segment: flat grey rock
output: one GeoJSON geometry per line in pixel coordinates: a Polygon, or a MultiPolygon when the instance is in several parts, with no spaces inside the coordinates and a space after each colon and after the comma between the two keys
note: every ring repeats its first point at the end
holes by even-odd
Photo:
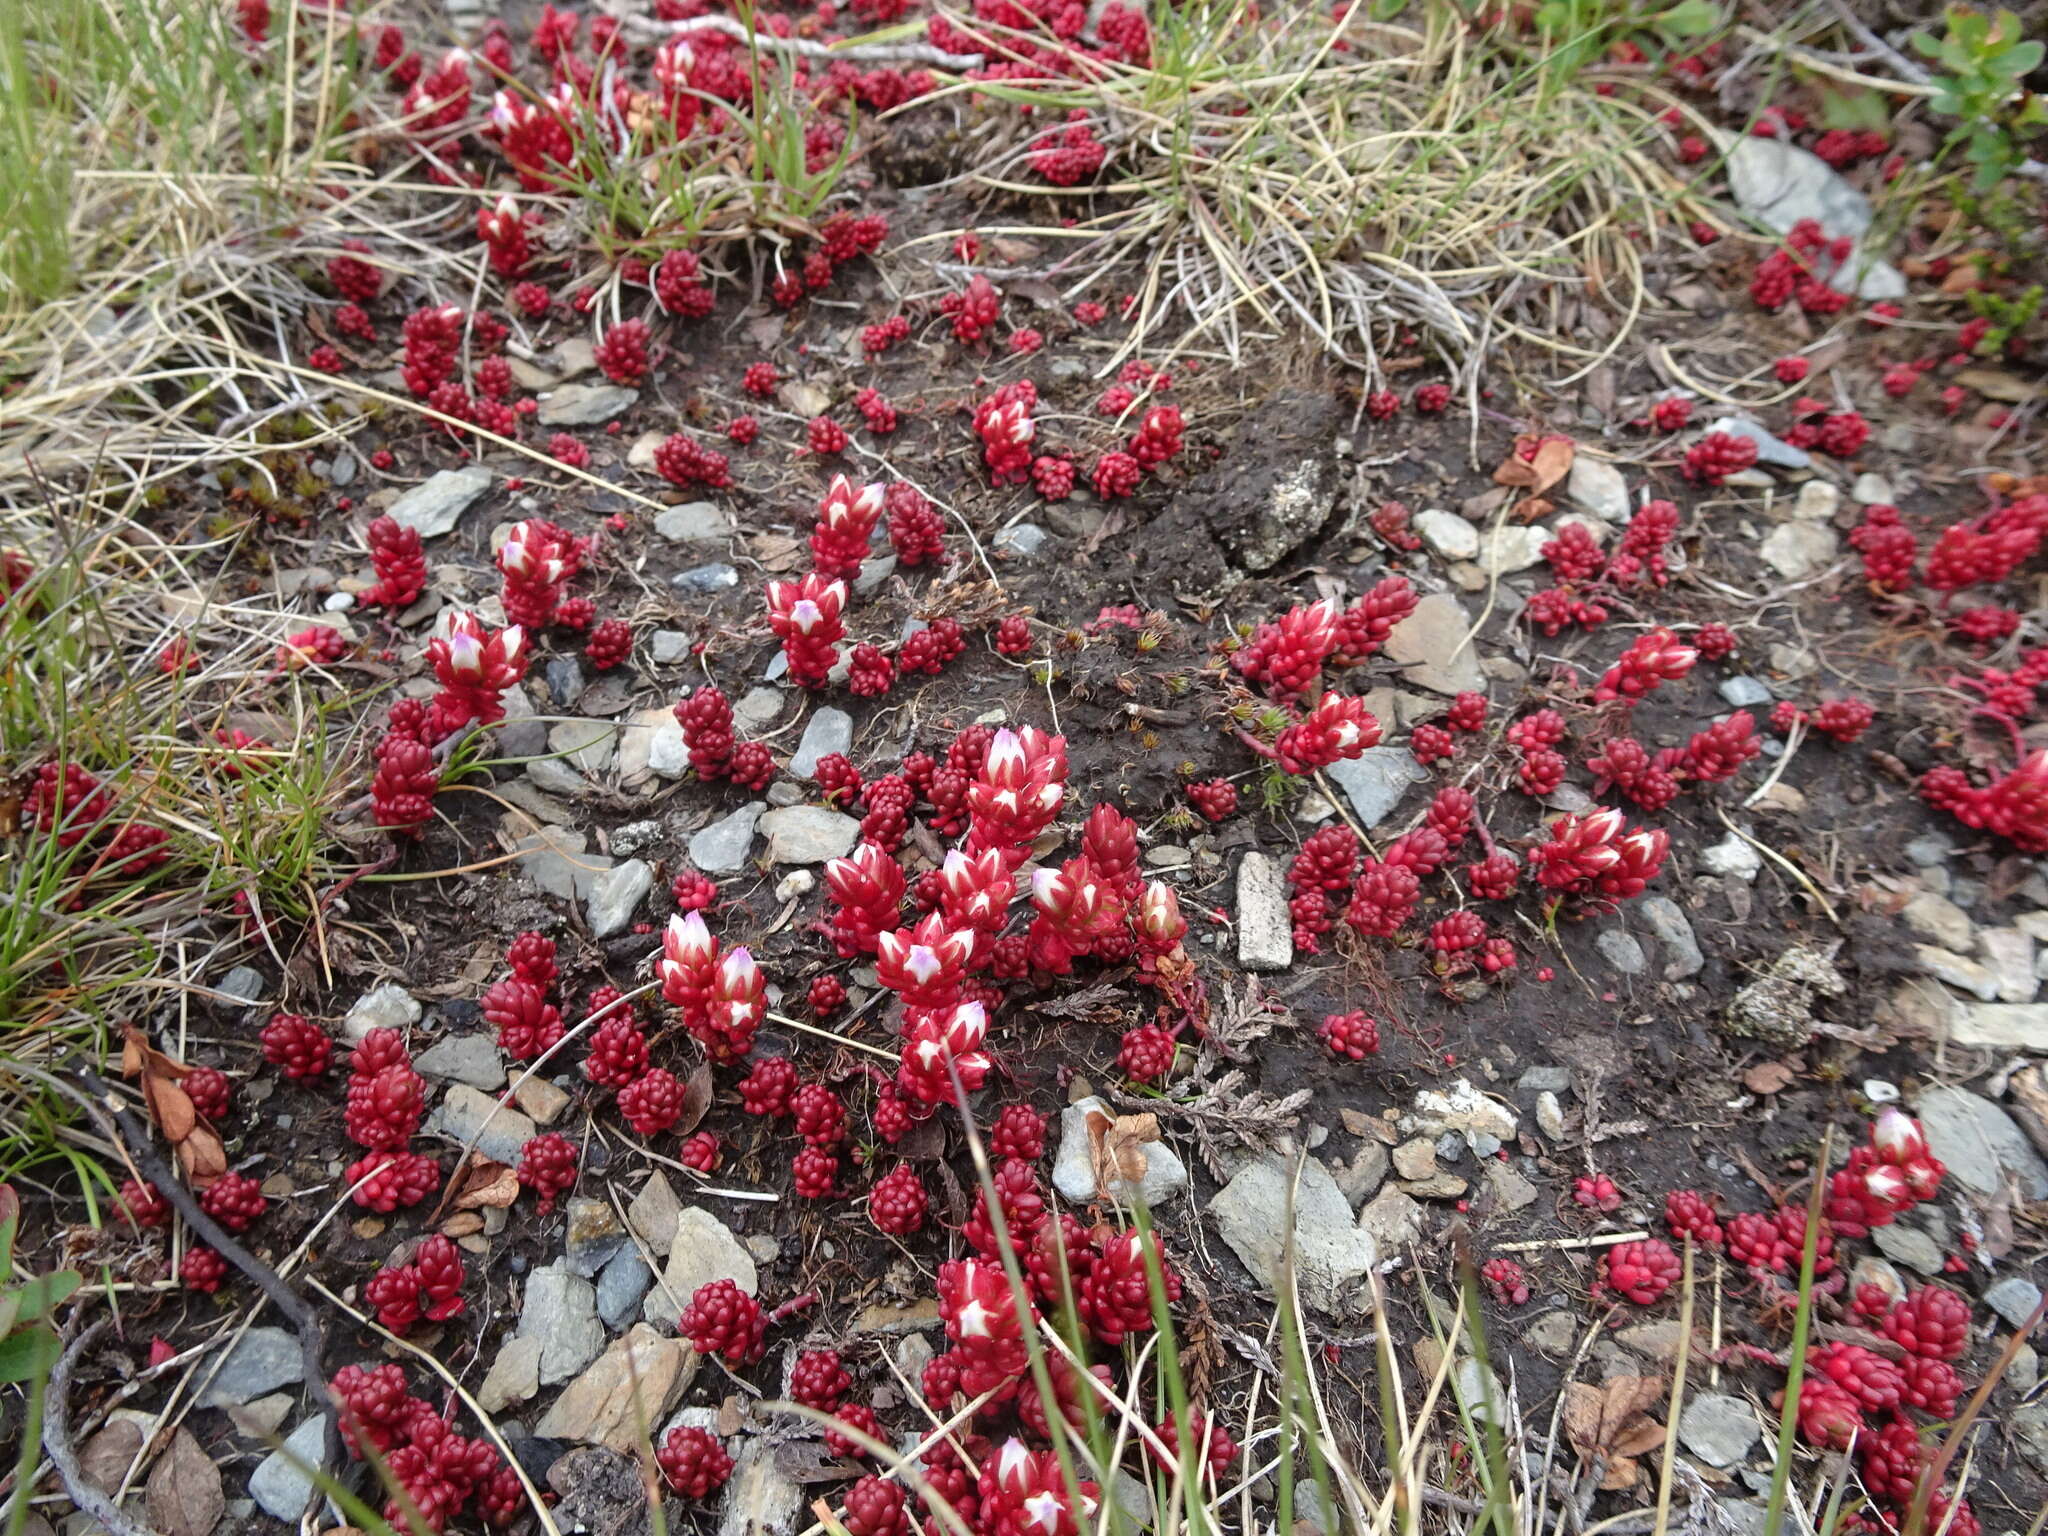
{"type": "Polygon", "coordinates": [[[1541,562],[1543,545],[1552,537],[1550,530],[1542,525],[1526,525],[1509,523],[1482,535],[1477,562],[1482,572],[1490,576],[1515,574],[1533,567],[1541,562]]]}
{"type": "Polygon", "coordinates": [[[1292,924],[1286,884],[1277,862],[1263,854],[1252,850],[1244,855],[1237,872],[1236,893],[1239,962],[1247,971],[1266,972],[1284,970],[1293,962],[1292,924]]]}
{"type": "Polygon", "coordinates": [[[542,756],[526,764],[526,777],[538,788],[549,796],[570,799],[578,798],[594,793],[596,786],[586,777],[559,759],[542,756]]]}
{"type": "Polygon", "coordinates": [[[2035,941],[2018,927],[1984,927],[1976,932],[1978,953],[1993,979],[1996,1001],[2011,1004],[2030,1004],[2039,990],[2039,979],[2036,972],[2035,941]]]}
{"type": "Polygon", "coordinates": [[[1699,1393],[1688,1398],[1679,1420],[1679,1437],[1687,1450],[1716,1468],[1728,1468],[1743,1460],[1761,1437],[1761,1428],[1754,1409],[1743,1399],[1726,1394],[1699,1393]]]}
{"type": "Polygon", "coordinates": [[[463,512],[492,487],[493,473],[479,465],[457,470],[442,470],[400,497],[387,512],[400,526],[413,529],[424,539],[446,535],[455,528],[463,512]]]}
{"type": "Polygon", "coordinates": [[[1811,457],[1805,451],[1784,442],[1759,425],[1744,418],[1723,416],[1704,429],[1705,435],[1718,432],[1749,439],[1758,446],[1758,464],[1791,469],[1811,467],[1811,457]]]}
{"type": "Polygon", "coordinates": [[[1390,631],[1383,653],[1402,669],[1402,681],[1442,694],[1486,690],[1486,681],[1476,646],[1464,644],[1471,620],[1461,603],[1449,593],[1435,593],[1420,599],[1415,610],[1390,631]]]}
{"type": "Polygon", "coordinates": [[[863,596],[873,594],[898,568],[898,557],[892,553],[864,560],[853,583],[853,594],[863,596]]]}
{"type": "Polygon", "coordinates": [[[1708,873],[1721,876],[1730,876],[1746,882],[1754,881],[1761,871],[1762,857],[1750,843],[1732,832],[1721,841],[1702,850],[1700,857],[1701,868],[1708,873]]]}
{"type": "Polygon", "coordinates": [[[588,839],[582,831],[560,826],[545,826],[515,841],[514,849],[521,870],[542,892],[565,900],[586,898],[592,883],[612,862],[609,856],[586,852],[588,839]]]}
{"type": "Polygon", "coordinates": [[[734,1455],[734,1464],[720,1503],[717,1536],[793,1536],[809,1522],[805,1490],[778,1466],[775,1437],[765,1434],[744,1435],[734,1455]]]}
{"type": "Polygon", "coordinates": [[[593,938],[604,939],[624,931],[653,886],[653,868],[643,860],[632,859],[599,873],[592,881],[587,906],[587,918],[593,938]]]}
{"type": "Polygon", "coordinates": [[[606,1332],[596,1313],[595,1289],[590,1281],[571,1272],[564,1260],[528,1274],[517,1336],[540,1340],[539,1380],[543,1386],[564,1383],[582,1371],[605,1348],[606,1332]]]}
{"type": "Polygon", "coordinates": [[[1984,1303],[2015,1329],[2023,1327],[2028,1323],[2043,1294],[2041,1286],[2023,1276],[2011,1274],[1986,1289],[1983,1295],[1984,1303]]]}
{"type": "Polygon", "coordinates": [[[511,1107],[500,1105],[492,1095],[463,1084],[451,1087],[424,1123],[425,1134],[442,1137],[458,1147],[469,1145],[474,1136],[476,1149],[489,1159],[516,1167],[525,1143],[535,1135],[534,1123],[526,1115],[511,1107]]]}
{"type": "Polygon", "coordinates": [[[749,689],[733,706],[736,726],[740,727],[743,735],[758,735],[780,718],[786,703],[786,695],[783,690],[773,687],[758,685],[749,689]]]}
{"type": "Polygon", "coordinates": [[[744,867],[757,825],[767,809],[765,801],[750,802],[692,835],[688,845],[689,860],[695,868],[707,874],[730,874],[744,867]]]}
{"type": "Polygon", "coordinates": [[[1038,553],[1048,535],[1044,528],[1034,522],[1022,522],[999,531],[991,542],[992,553],[1019,559],[1029,559],[1038,553]]]}
{"type": "Polygon", "coordinates": [[[669,707],[651,706],[633,712],[620,722],[614,765],[623,787],[633,788],[643,784],[652,776],[675,777],[687,769],[687,754],[680,725],[669,707]]]}
{"type": "Polygon", "coordinates": [[[635,1247],[629,1244],[620,1249],[605,1266],[596,1283],[596,1298],[599,1317],[609,1329],[617,1331],[626,1327],[637,1313],[653,1284],[652,1272],[635,1247]]]}
{"type": "Polygon", "coordinates": [[[2001,1107],[1961,1088],[1939,1087],[1922,1092],[1916,1109],[1931,1150],[1960,1182],[1979,1194],[1990,1195],[2000,1188],[2007,1173],[2016,1176],[2021,1196],[2029,1201],[2048,1198],[2048,1168],[2016,1123],[2001,1107]]]}
{"type": "Polygon", "coordinates": [[[851,716],[842,710],[828,706],[817,709],[809,719],[796,751],[787,767],[791,777],[808,780],[814,777],[818,761],[824,756],[849,753],[852,744],[853,724],[851,716]]]}
{"type": "Polygon", "coordinates": [[[1075,1207],[1113,1198],[1130,1205],[1140,1200],[1153,1209],[1186,1190],[1189,1176],[1185,1164],[1164,1141],[1146,1143],[1142,1148],[1147,1167],[1135,1190],[1121,1183],[1116,1191],[1098,1192],[1086,1121],[1091,1111],[1113,1118],[1116,1112],[1098,1097],[1088,1097],[1070,1104],[1062,1111],[1059,1141],[1052,1178],[1062,1196],[1075,1207]]]}
{"type": "Polygon", "coordinates": [[[1949,1023],[1947,1037],[1950,1043],[1980,1048],[2048,1053],[2048,1003],[2019,1004],[1979,1003],[1958,1009],[1949,1023]]]}
{"type": "Polygon", "coordinates": [[[1735,675],[1722,680],[1717,690],[1724,701],[1734,708],[1753,708],[1771,703],[1774,697],[1770,688],[1759,679],[1745,675],[1735,675]]]}
{"type": "Polygon", "coordinates": [[[297,1524],[312,1496],[316,1485],[312,1470],[319,1468],[325,1448],[327,1417],[322,1415],[305,1420],[284,1440],[280,1449],[272,1451],[257,1467],[249,1480],[249,1495],[272,1518],[297,1524]]]}
{"type": "Polygon", "coordinates": [[[507,1078],[499,1047],[489,1035],[473,1033],[446,1037],[424,1051],[415,1060],[415,1070],[430,1081],[453,1082],[488,1091],[502,1088],[507,1078]]]}
{"type": "Polygon", "coordinates": [[[538,414],[539,425],[554,427],[593,425],[608,421],[630,409],[639,399],[639,391],[618,385],[569,383],[559,386],[541,398],[538,414]]]}
{"type": "Polygon", "coordinates": [[[1607,523],[1620,524],[1628,521],[1632,513],[1626,482],[1622,472],[1610,462],[1581,453],[1575,457],[1566,480],[1566,494],[1573,503],[1607,523]]]}
{"type": "Polygon", "coordinates": [[[1759,554],[1766,564],[1787,580],[1801,580],[1825,570],[1839,555],[1839,539],[1834,530],[1824,523],[1794,520],[1775,526],[1759,545],[1759,554]]]}
{"type": "Polygon", "coordinates": [[[1600,932],[1595,939],[1595,948],[1613,969],[1620,974],[1631,976],[1642,974],[1647,964],[1646,956],[1638,940],[1626,930],[1618,927],[1610,927],[1600,932]]]}
{"type": "Polygon", "coordinates": [[[1428,509],[1411,518],[1410,528],[1432,553],[1447,561],[1470,561],[1479,553],[1479,534],[1475,526],[1465,518],[1444,509],[1428,509]]]}
{"type": "Polygon", "coordinates": [[[735,530],[731,517],[713,502],[699,501],[667,508],[655,517],[654,530],[663,538],[675,543],[721,542],[730,538],[735,530]]]}
{"type": "Polygon", "coordinates": [[[1949,898],[1931,890],[1921,890],[1899,911],[1900,918],[1917,934],[1946,949],[1960,953],[1969,949],[1976,927],[1969,916],[1949,898]]]}
{"type": "Polygon", "coordinates": [[[1305,458],[1270,482],[1263,496],[1239,512],[1237,551],[1240,565],[1255,575],[1272,569],[1318,532],[1330,519],[1336,493],[1321,457],[1305,458]]]}
{"type": "Polygon", "coordinates": [[[216,985],[216,989],[229,997],[245,1003],[253,1004],[261,1002],[266,996],[267,984],[261,973],[246,965],[239,965],[230,969],[216,985]]]}
{"type": "Polygon", "coordinates": [[[1297,1186],[1293,1159],[1270,1154],[1246,1166],[1213,1200],[1208,1209],[1226,1243],[1261,1284],[1271,1290],[1283,1285],[1290,1189],[1293,1193],[1292,1230],[1295,1273],[1304,1304],[1327,1313],[1347,1309],[1349,1288],[1377,1261],[1378,1247],[1370,1233],[1354,1225],[1350,1204],[1324,1165],[1311,1158],[1302,1163],[1297,1186]]]}
{"type": "Polygon", "coordinates": [[[673,665],[683,662],[689,656],[693,642],[687,633],[675,630],[662,629],[653,631],[650,637],[650,655],[656,665],[673,665]]]}
{"type": "Polygon", "coordinates": [[[1867,301],[1904,297],[1905,279],[1896,269],[1860,247],[1874,216],[1868,199],[1818,156],[1782,140],[1718,132],[1713,135],[1724,151],[1731,194],[1742,209],[1781,234],[1803,219],[1815,219],[1830,238],[1846,237],[1859,246],[1830,279],[1832,285],[1867,301]]]}
{"type": "Polygon", "coordinates": [[[1705,960],[1690,921],[1674,901],[1662,894],[1643,897],[1636,909],[1654,938],[1664,947],[1664,979],[1675,981],[1689,978],[1704,968],[1705,960]]]}
{"type": "Polygon", "coordinates": [[[361,996],[344,1017],[342,1031],[345,1042],[358,1044],[371,1030],[379,1028],[401,1030],[419,1021],[423,1013],[422,1007],[404,988],[393,982],[385,982],[361,996]]]}
{"type": "Polygon", "coordinates": [[[681,592],[702,595],[733,588],[739,584],[739,573],[735,567],[722,563],[709,563],[677,573],[671,578],[671,584],[681,592]]]}
{"type": "Polygon", "coordinates": [[[678,1213],[662,1279],[647,1293],[643,1305],[643,1319],[658,1328],[673,1328],[682,1308],[687,1307],[699,1287],[729,1278],[751,1297],[758,1291],[758,1274],[755,1260],[724,1223],[702,1207],[689,1206],[678,1213]]]}
{"type": "Polygon", "coordinates": [[[218,1372],[199,1401],[200,1407],[221,1407],[244,1404],[284,1386],[303,1381],[303,1352],[296,1334],[277,1326],[251,1327],[230,1349],[218,1372]]]}
{"type": "Polygon", "coordinates": [[[768,839],[768,858],[774,864],[813,865],[850,854],[859,835],[860,820],[825,806],[795,805],[768,811],[760,818],[759,829],[768,839]]]}
{"type": "Polygon", "coordinates": [[[1429,771],[1416,762],[1413,752],[1407,746],[1380,746],[1368,749],[1358,757],[1332,763],[1323,771],[1344,793],[1360,823],[1370,831],[1392,814],[1413,786],[1430,781],[1429,771]]]}
{"type": "Polygon", "coordinates": [[[566,1227],[563,1261],[571,1272],[585,1279],[594,1279],[617,1253],[630,1245],[629,1232],[608,1201],[591,1195],[576,1195],[569,1199],[564,1211],[566,1227]]]}
{"type": "Polygon", "coordinates": [[[562,754],[567,764],[587,775],[601,774],[610,768],[616,752],[618,728],[607,720],[573,719],[559,722],[550,729],[548,740],[551,753],[562,754]]]}
{"type": "Polygon", "coordinates": [[[1928,1233],[1916,1226],[1896,1224],[1871,1230],[1872,1242],[1887,1259],[1926,1275],[1940,1275],[1944,1270],[1946,1258],[1941,1245],[1928,1233]]]}

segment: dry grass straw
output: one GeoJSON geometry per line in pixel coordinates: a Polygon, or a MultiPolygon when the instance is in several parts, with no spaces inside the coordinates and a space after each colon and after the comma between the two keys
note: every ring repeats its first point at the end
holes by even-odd
{"type": "MultiPolygon", "coordinates": [[[[1019,221],[996,231],[1036,239],[1057,252],[1045,267],[1013,274],[1053,280],[1070,296],[1109,280],[1136,293],[1135,330],[1109,367],[1172,330],[1175,349],[1219,344],[1235,362],[1252,336],[1300,329],[1336,358],[1381,380],[1382,355],[1398,330],[1421,330],[1457,370],[1461,392],[1471,393],[1486,348],[1512,337],[1582,372],[1615,353],[1644,304],[1643,256],[1664,234],[1682,185],[1648,150],[1659,133],[1638,85],[1612,98],[1594,94],[1595,75],[1566,80],[1494,49],[1447,5],[1422,6],[1419,27],[1365,22],[1361,5],[1339,31],[1313,6],[1265,16],[1244,2],[1153,11],[1153,66],[1091,65],[1094,80],[965,84],[957,89],[1041,105],[1030,128],[966,178],[1009,201],[1057,196],[1027,166],[1031,141],[1064,108],[1081,107],[1113,156],[1094,209],[1069,228],[1019,221]],[[1609,315],[1595,335],[1555,300],[1579,294],[1609,315]]],[[[1002,29],[955,15],[956,25],[1002,48],[1002,29]]]]}

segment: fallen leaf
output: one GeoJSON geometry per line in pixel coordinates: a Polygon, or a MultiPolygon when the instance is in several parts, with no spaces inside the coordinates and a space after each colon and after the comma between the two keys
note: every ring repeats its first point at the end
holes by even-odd
{"type": "Polygon", "coordinates": [[[1562,1416],[1569,1440],[1587,1464],[1605,1458],[1608,1467],[1600,1487],[1610,1491],[1627,1488],[1637,1480],[1641,1470],[1635,1458],[1663,1443],[1664,1427],[1648,1416],[1647,1410],[1662,1398],[1666,1389],[1663,1377],[1618,1376],[1598,1385],[1573,1382],[1567,1389],[1562,1416]]]}
{"type": "Polygon", "coordinates": [[[131,1025],[124,1032],[123,1075],[138,1078],[146,1109],[171,1146],[191,1188],[203,1191],[226,1172],[225,1148],[218,1134],[198,1113],[180,1081],[194,1069],[152,1047],[142,1033],[131,1025]]]}
{"type": "Polygon", "coordinates": [[[166,1536],[209,1536],[225,1511],[221,1472],[189,1430],[180,1427],[152,1469],[146,1484],[147,1507],[152,1525],[166,1536]]]}
{"type": "Polygon", "coordinates": [[[1772,1061],[1757,1064],[1746,1071],[1743,1076],[1744,1085],[1753,1093],[1768,1095],[1777,1093],[1795,1079],[1795,1069],[1781,1061],[1772,1061]]]}
{"type": "Polygon", "coordinates": [[[87,1482],[111,1496],[144,1443],[140,1426],[130,1420],[115,1420],[92,1436],[79,1450],[80,1469],[87,1482]]]}
{"type": "Polygon", "coordinates": [[[1538,447],[1532,466],[1535,473],[1533,484],[1536,490],[1543,491],[1563,480],[1575,459],[1576,445],[1568,439],[1547,436],[1538,447]]]}
{"type": "Polygon", "coordinates": [[[508,1208],[516,1201],[519,1191],[519,1182],[515,1171],[509,1167],[472,1153],[459,1182],[453,1203],[455,1210],[475,1210],[485,1208],[508,1208]]]}
{"type": "Polygon", "coordinates": [[[455,1214],[442,1223],[439,1230],[442,1235],[455,1240],[481,1232],[484,1220],[472,1210],[455,1214]]]}
{"type": "Polygon", "coordinates": [[[1112,1118],[1098,1111],[1090,1111],[1086,1123],[1091,1149],[1091,1162],[1098,1196],[1103,1195],[1116,1183],[1135,1185],[1142,1181],[1149,1164],[1142,1144],[1160,1140],[1157,1116],[1150,1113],[1112,1118]]]}
{"type": "Polygon", "coordinates": [[[750,550],[763,569],[771,573],[785,573],[796,569],[806,558],[806,546],[793,536],[776,533],[761,533],[752,536],[748,541],[750,550]]]}
{"type": "Polygon", "coordinates": [[[2024,403],[2042,393],[2042,387],[2007,372],[1986,368],[1967,368],[1954,375],[1954,382],[1994,400],[2009,403],[2024,403]]]}
{"type": "Polygon", "coordinates": [[[1373,1133],[1376,1122],[1362,1111],[1349,1108],[1340,1108],[1340,1117],[1347,1133],[1357,1137],[1363,1137],[1373,1133]]]}
{"type": "Polygon", "coordinates": [[[673,1134],[679,1137],[687,1137],[697,1128],[711,1105],[714,1091],[711,1070],[708,1061],[700,1061],[686,1080],[683,1103],[679,1117],[673,1128],[673,1134]]]}

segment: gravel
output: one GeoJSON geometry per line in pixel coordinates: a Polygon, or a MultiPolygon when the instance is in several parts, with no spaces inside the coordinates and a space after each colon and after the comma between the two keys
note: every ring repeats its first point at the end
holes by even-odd
{"type": "Polygon", "coordinates": [[[400,526],[413,529],[424,539],[444,536],[454,529],[462,513],[492,487],[492,472],[478,465],[462,469],[440,471],[398,499],[387,512],[400,526]]]}
{"type": "Polygon", "coordinates": [[[386,982],[360,997],[343,1019],[342,1032],[347,1043],[358,1043],[372,1030],[377,1028],[402,1029],[420,1021],[423,1008],[406,990],[395,983],[386,982]]]}

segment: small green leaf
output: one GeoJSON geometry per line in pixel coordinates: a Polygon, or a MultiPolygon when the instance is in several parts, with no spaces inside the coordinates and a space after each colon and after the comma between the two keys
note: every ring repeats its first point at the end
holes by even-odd
{"type": "Polygon", "coordinates": [[[0,1382],[16,1382],[40,1380],[48,1375],[62,1354],[62,1342],[54,1331],[44,1327],[19,1330],[0,1341],[0,1382]]]}
{"type": "Polygon", "coordinates": [[[1914,32],[1909,39],[1914,49],[1925,57],[1936,57],[1942,52],[1941,44],[1926,32],[1914,32]]]}
{"type": "Polygon", "coordinates": [[[1661,31],[1673,37],[1688,38],[1703,36],[1715,31],[1722,25],[1720,9],[1709,0],[1680,0],[1678,4],[1652,18],[1653,24],[1661,31]]]}
{"type": "Polygon", "coordinates": [[[83,1277],[75,1270],[62,1270],[29,1280],[14,1293],[20,1316],[24,1321],[38,1320],[47,1316],[80,1286],[83,1277]]]}

